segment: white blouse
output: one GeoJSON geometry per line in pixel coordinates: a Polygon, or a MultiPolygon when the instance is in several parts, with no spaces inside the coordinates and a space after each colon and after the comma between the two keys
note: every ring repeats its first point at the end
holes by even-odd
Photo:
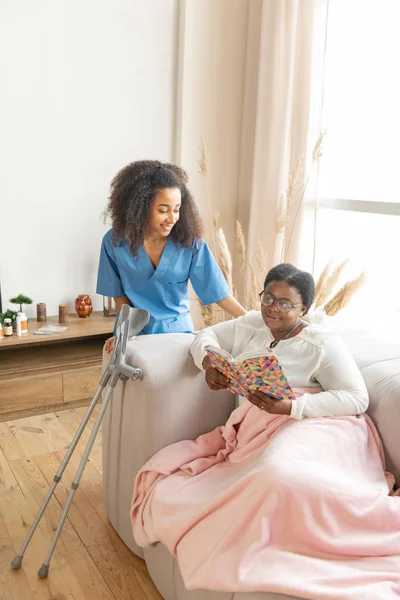
{"type": "MultiPolygon", "coordinates": [[[[357,415],[366,411],[368,407],[368,394],[364,381],[351,353],[341,338],[322,325],[311,324],[294,337],[286,340],[281,340],[273,350],[279,361],[292,387],[315,387],[325,390],[314,394],[305,393],[292,403],[291,418],[357,415]]],[[[234,358],[242,353],[258,351],[264,349],[271,353],[269,347],[274,338],[270,330],[265,324],[260,312],[252,311],[242,317],[213,326],[197,333],[191,348],[191,353],[198,368],[202,370],[202,363],[206,353],[205,348],[209,345],[217,346],[229,352],[234,358]]]]}

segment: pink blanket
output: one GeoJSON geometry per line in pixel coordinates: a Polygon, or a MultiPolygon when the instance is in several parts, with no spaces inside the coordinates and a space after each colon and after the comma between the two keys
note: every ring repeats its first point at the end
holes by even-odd
{"type": "Polygon", "coordinates": [[[331,600],[388,600],[400,598],[400,498],[393,492],[394,478],[384,471],[383,451],[376,430],[368,417],[315,418],[295,421],[283,416],[271,416],[246,402],[233,412],[226,425],[199,437],[196,441],[182,441],[165,448],[152,457],[139,473],[135,481],[131,515],[135,540],[144,547],[160,540],[177,557],[186,587],[224,591],[274,591],[306,599],[331,600]]]}

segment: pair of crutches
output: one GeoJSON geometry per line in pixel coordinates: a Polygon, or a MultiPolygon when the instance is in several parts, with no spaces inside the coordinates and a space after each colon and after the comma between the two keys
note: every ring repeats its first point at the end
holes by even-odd
{"type": "Polygon", "coordinates": [[[109,385],[95,422],[70,490],[65,506],[54,534],[54,536],[45,559],[38,572],[38,576],[42,579],[48,577],[50,562],[67,515],[77,489],[96,437],[113,391],[119,381],[138,380],[142,378],[142,371],[138,368],[132,367],[126,364],[126,351],[128,338],[140,333],[149,321],[149,313],[144,310],[132,308],[125,304],[121,310],[116,330],[115,345],[109,363],[100,380],[98,389],[90,404],[86,413],[76,433],[47,494],[18,554],[14,558],[11,564],[12,569],[16,570],[21,567],[24,554],[50,500],[76,447],[94,409],[104,389],[109,385]]]}

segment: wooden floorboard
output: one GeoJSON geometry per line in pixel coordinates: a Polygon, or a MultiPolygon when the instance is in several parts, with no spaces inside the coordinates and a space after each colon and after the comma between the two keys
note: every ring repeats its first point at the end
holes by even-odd
{"type": "MultiPolygon", "coordinates": [[[[43,406],[36,406],[38,407],[25,408],[22,410],[14,410],[10,412],[4,413],[0,413],[0,423],[6,421],[10,421],[24,417],[35,416],[43,413],[43,406]]],[[[63,411],[68,408],[72,409],[80,407],[86,409],[91,399],[83,399],[75,401],[58,403],[59,404],[53,404],[46,406],[46,411],[49,413],[53,412],[54,413],[58,411],[63,411]]]]}
{"type": "Polygon", "coordinates": [[[44,559],[99,409],[97,406],[60,481],[25,555],[23,568],[16,572],[11,570],[10,562],[18,551],[48,490],[86,410],[79,408],[0,422],[0,600],[162,600],[149,576],[144,561],[133,555],[108,522],[103,497],[101,454],[101,435],[97,437],[52,559],[48,580],[39,580],[37,571],[44,559]]]}

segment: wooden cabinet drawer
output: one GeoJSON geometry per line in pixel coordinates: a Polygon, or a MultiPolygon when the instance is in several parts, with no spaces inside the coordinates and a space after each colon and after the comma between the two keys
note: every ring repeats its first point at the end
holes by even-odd
{"type": "Polygon", "coordinates": [[[55,373],[53,374],[30,377],[24,377],[16,378],[0,381],[0,414],[8,412],[61,403],[63,400],[63,388],[62,373],[55,373]]]}
{"type": "Polygon", "coordinates": [[[64,402],[70,402],[93,397],[98,387],[102,372],[101,366],[67,371],[62,374],[63,380],[63,398],[64,402]]]}

